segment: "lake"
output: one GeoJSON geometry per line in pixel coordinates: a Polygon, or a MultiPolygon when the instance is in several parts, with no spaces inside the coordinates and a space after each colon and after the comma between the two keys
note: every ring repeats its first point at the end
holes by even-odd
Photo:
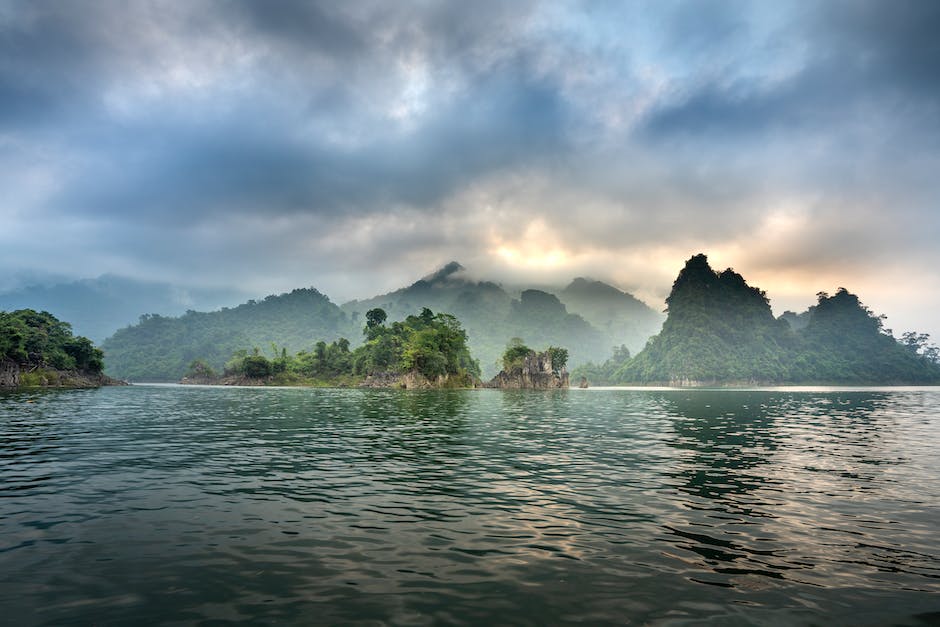
{"type": "Polygon", "coordinates": [[[0,393],[0,620],[9,625],[264,624],[505,624],[924,625],[940,623],[940,388],[725,390],[408,391],[182,387],[153,385],[91,390],[0,393]]]}

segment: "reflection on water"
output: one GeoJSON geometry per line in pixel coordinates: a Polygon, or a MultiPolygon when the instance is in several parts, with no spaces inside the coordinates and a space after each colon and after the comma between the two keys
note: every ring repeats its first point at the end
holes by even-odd
{"type": "Polygon", "coordinates": [[[280,623],[295,624],[563,623],[866,624],[928,624],[940,615],[940,471],[935,462],[940,445],[940,392],[927,389],[900,391],[627,391],[621,390],[473,391],[323,390],[135,387],[87,391],[0,395],[0,604],[12,624],[280,623]]]}
{"type": "Polygon", "coordinates": [[[940,573],[936,550],[923,540],[926,529],[907,529],[900,540],[890,540],[912,507],[934,509],[939,505],[934,497],[926,504],[916,490],[917,482],[899,485],[911,453],[904,446],[919,446],[898,435],[910,426],[900,424],[890,395],[876,391],[817,395],[722,391],[665,392],[657,401],[672,419],[669,445],[678,451],[672,467],[665,471],[669,484],[687,496],[663,525],[664,538],[675,547],[674,558],[696,567],[691,580],[722,587],[767,587],[768,579],[784,579],[811,586],[830,587],[835,579],[851,582],[888,573],[904,579],[906,588],[928,591],[940,573]],[[870,491],[876,500],[863,497],[870,491]]]}

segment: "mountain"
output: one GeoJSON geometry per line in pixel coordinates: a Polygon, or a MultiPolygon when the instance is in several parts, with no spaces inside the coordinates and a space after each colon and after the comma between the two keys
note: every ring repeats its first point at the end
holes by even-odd
{"type": "Polygon", "coordinates": [[[522,288],[517,296],[494,282],[473,280],[459,263],[451,262],[407,287],[365,300],[350,301],[341,307],[357,321],[370,309],[377,307],[384,309],[392,320],[399,320],[425,307],[455,315],[463,324],[468,333],[471,352],[480,362],[486,378],[500,370],[500,358],[509,340],[517,336],[530,345],[541,348],[551,345],[563,346],[569,349],[571,366],[593,360],[600,361],[609,356],[613,347],[622,344],[641,346],[658,328],[658,314],[632,296],[600,282],[577,280],[556,295],[544,290],[522,288]]]}
{"type": "Polygon", "coordinates": [[[210,310],[244,301],[247,295],[235,290],[213,289],[184,289],[165,283],[143,281],[112,275],[104,275],[97,278],[46,285],[34,285],[20,288],[0,294],[0,310],[32,309],[49,312],[61,319],[69,319],[76,333],[99,343],[120,328],[132,323],[142,314],[178,315],[192,309],[210,310]]]}
{"type": "Polygon", "coordinates": [[[798,333],[801,342],[793,363],[793,379],[800,381],[834,381],[850,383],[940,383],[940,366],[936,361],[926,358],[900,343],[888,332],[884,331],[882,320],[861,303],[858,297],[842,287],[833,296],[823,293],[818,294],[818,302],[809,312],[809,321],[805,329],[798,333]]]}
{"type": "Polygon", "coordinates": [[[347,302],[340,308],[312,288],[210,313],[188,312],[179,319],[156,314],[142,317],[139,324],[120,330],[103,343],[109,374],[136,380],[176,380],[183,376],[192,360],[201,358],[219,370],[236,350],[258,348],[268,352],[272,342],[293,352],[310,348],[318,341],[330,342],[344,335],[354,348],[362,342],[362,329],[367,311],[382,307],[390,322],[403,320],[425,308],[457,317],[467,332],[469,348],[488,379],[500,369],[500,359],[509,339],[518,337],[540,350],[552,345],[568,348],[571,367],[590,361],[602,361],[611,354],[612,347],[623,344],[640,345],[655,331],[657,314],[633,297],[601,282],[575,281],[567,289],[558,291],[573,303],[569,307],[558,296],[543,290],[525,289],[513,294],[494,282],[473,280],[459,263],[453,261],[405,287],[373,298],[347,302]],[[593,324],[578,313],[581,307],[597,322],[593,324]]]}
{"type": "Polygon", "coordinates": [[[626,364],[620,374],[621,379],[633,382],[668,382],[676,384],[717,381],[780,380],[787,377],[786,367],[781,361],[781,345],[788,341],[789,324],[775,319],[764,292],[748,285],[742,276],[729,269],[719,273],[711,269],[704,254],[692,256],[680,272],[667,299],[668,315],[660,333],[652,339],[644,349],[626,364]]]}
{"type": "Polygon", "coordinates": [[[134,380],[173,381],[182,378],[192,360],[200,358],[219,371],[237,350],[257,348],[270,351],[272,343],[291,352],[312,348],[318,340],[334,340],[341,337],[359,338],[360,329],[340,308],[315,289],[309,288],[269,297],[261,301],[251,300],[239,306],[206,313],[191,311],[180,317],[167,317],[159,315],[143,315],[138,324],[119,330],[102,345],[106,358],[107,373],[112,376],[134,380]]]}
{"type": "Polygon", "coordinates": [[[579,277],[575,279],[557,295],[569,310],[577,313],[614,342],[611,346],[625,345],[632,353],[642,349],[648,339],[659,331],[663,322],[663,316],[632,295],[603,282],[579,277]]]}
{"type": "Polygon", "coordinates": [[[729,269],[719,273],[711,268],[705,255],[699,254],[689,259],[677,277],[667,302],[668,315],[661,332],[638,354],[624,365],[616,375],[620,382],[686,384],[711,383],[915,383],[940,381],[940,365],[908,349],[883,330],[881,320],[861,304],[858,297],[841,288],[834,297],[820,293],[818,304],[803,314],[774,318],[766,295],[762,290],[748,285],[742,276],[729,269]]]}

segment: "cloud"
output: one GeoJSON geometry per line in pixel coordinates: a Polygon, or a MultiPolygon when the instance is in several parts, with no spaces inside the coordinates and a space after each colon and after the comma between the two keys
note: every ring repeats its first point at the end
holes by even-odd
{"type": "Polygon", "coordinates": [[[454,258],[495,278],[553,280],[589,273],[660,299],[684,259],[699,250],[766,279],[768,290],[815,288],[806,267],[818,275],[896,276],[936,262],[940,87],[936,66],[940,10],[933,2],[752,3],[748,2],[514,3],[228,2],[202,0],[190,3],[16,3],[0,11],[0,181],[8,192],[0,205],[0,268],[9,273],[67,269],[85,276],[109,272],[189,283],[249,283],[261,293],[312,283],[341,299],[391,288],[454,258]]]}

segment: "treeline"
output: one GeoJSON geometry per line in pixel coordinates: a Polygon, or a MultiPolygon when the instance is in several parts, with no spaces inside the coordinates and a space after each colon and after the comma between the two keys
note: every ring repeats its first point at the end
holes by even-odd
{"type": "Polygon", "coordinates": [[[592,362],[580,365],[572,370],[571,375],[572,380],[577,381],[582,378],[586,379],[593,385],[613,385],[619,383],[618,371],[631,359],[630,350],[624,345],[613,348],[613,355],[604,362],[599,364],[592,362]]]}
{"type": "MultiPolygon", "coordinates": [[[[265,379],[274,384],[351,384],[371,375],[419,375],[432,384],[472,386],[480,375],[479,363],[471,357],[467,344],[467,334],[454,316],[424,308],[421,313],[387,325],[387,314],[382,308],[375,308],[367,311],[363,345],[351,350],[349,339],[341,338],[331,343],[319,341],[312,350],[290,354],[286,347],[272,346],[272,357],[266,357],[257,347],[250,353],[244,349],[237,351],[225,365],[223,376],[265,379]]],[[[186,376],[192,380],[211,379],[217,375],[205,360],[194,360],[186,376]]]]}
{"type": "Polygon", "coordinates": [[[675,282],[667,302],[668,314],[661,333],[651,339],[640,353],[620,364],[609,378],[616,383],[657,383],[678,384],[713,383],[838,383],[849,384],[930,383],[940,381],[940,368],[922,334],[906,334],[900,343],[883,325],[883,321],[860,302],[857,296],[841,288],[833,295],[818,293],[818,303],[803,315],[774,318],[766,295],[762,290],[748,285],[742,276],[729,269],[719,273],[711,269],[704,255],[696,255],[688,261],[675,282]]]}
{"type": "Polygon", "coordinates": [[[103,368],[103,354],[88,338],[73,335],[71,325],[44,311],[40,312],[30,309],[8,312],[0,312],[0,360],[10,360],[24,369],[42,368],[60,371],[74,371],[91,374],[100,374],[103,368]]]}

